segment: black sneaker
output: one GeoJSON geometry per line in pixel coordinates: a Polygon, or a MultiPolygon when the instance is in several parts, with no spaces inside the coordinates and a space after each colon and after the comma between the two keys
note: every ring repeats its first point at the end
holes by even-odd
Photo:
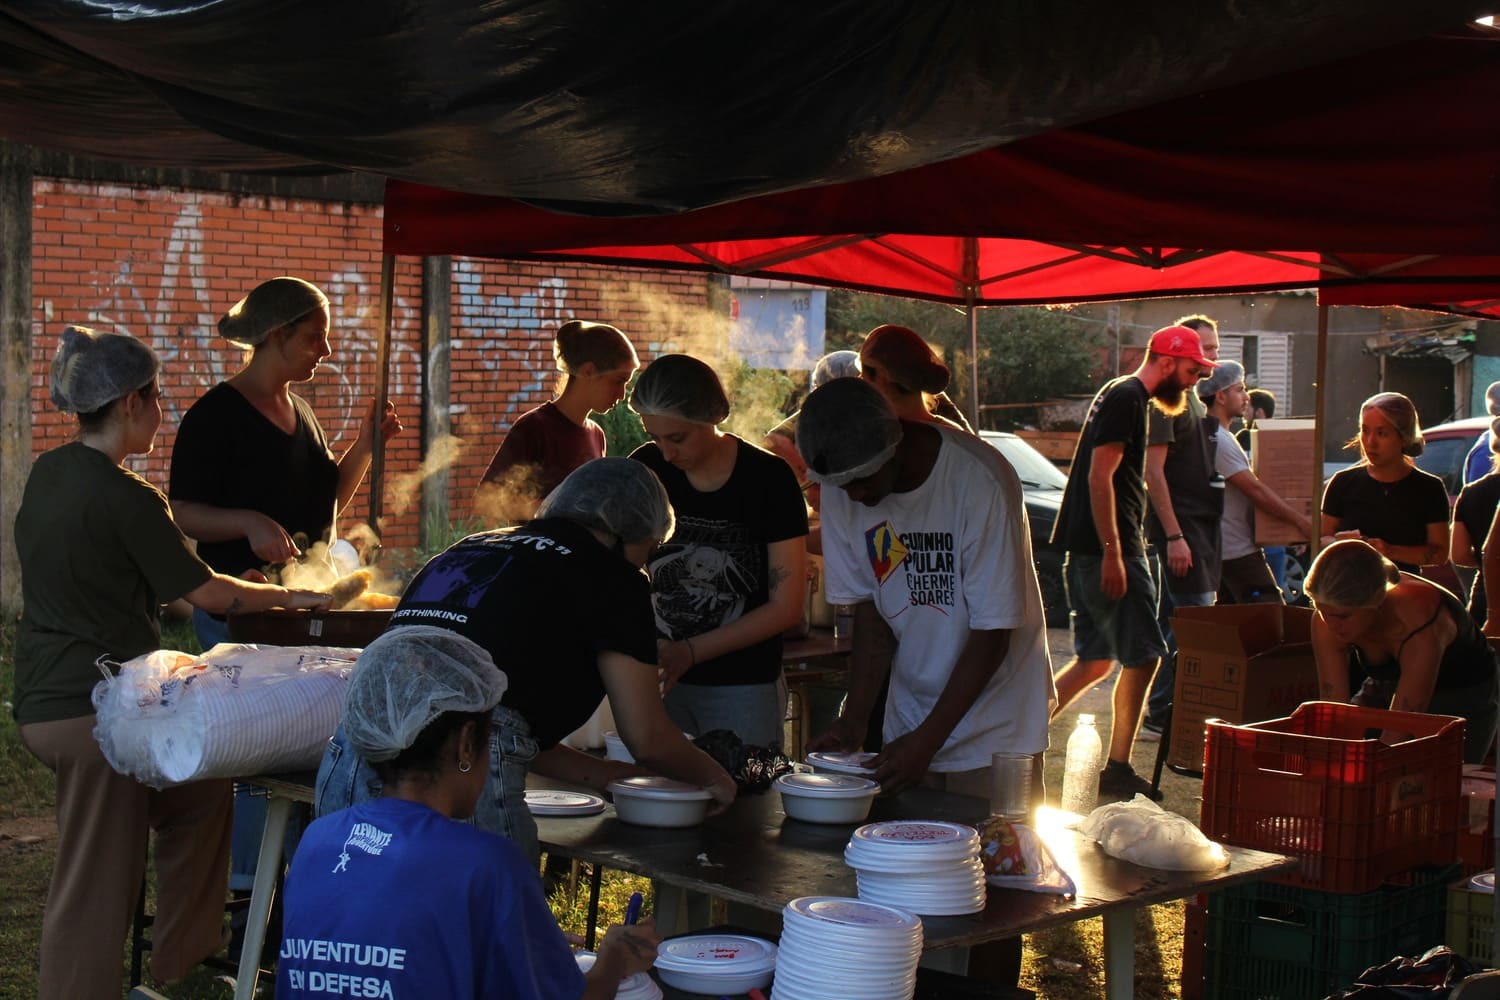
{"type": "Polygon", "coordinates": [[[1120,801],[1132,799],[1136,794],[1144,795],[1150,800],[1160,802],[1164,797],[1159,789],[1153,788],[1150,782],[1136,773],[1130,765],[1110,761],[1101,773],[1100,779],[1099,798],[1120,801]]]}

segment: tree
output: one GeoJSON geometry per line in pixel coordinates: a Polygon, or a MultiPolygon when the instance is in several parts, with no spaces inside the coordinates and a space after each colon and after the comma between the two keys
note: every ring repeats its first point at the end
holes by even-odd
{"type": "MultiPolygon", "coordinates": [[[[1036,408],[1012,404],[1033,404],[1066,395],[1094,392],[1102,380],[1107,363],[1107,341],[1102,327],[1064,307],[985,307],[978,310],[980,403],[1005,407],[981,411],[981,426],[988,429],[1008,429],[1036,422],[1036,408]]],[[[828,294],[827,350],[857,349],[866,332],[885,322],[907,327],[922,335],[941,355],[953,374],[948,391],[960,408],[969,413],[969,329],[964,310],[950,305],[836,289],[828,294]]]]}

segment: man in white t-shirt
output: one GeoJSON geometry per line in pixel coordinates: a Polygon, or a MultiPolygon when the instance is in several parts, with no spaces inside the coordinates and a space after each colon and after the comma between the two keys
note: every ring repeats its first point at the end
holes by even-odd
{"type": "Polygon", "coordinates": [[[809,744],[809,749],[859,750],[881,681],[889,674],[891,682],[884,717],[884,747],[873,766],[885,792],[896,793],[917,784],[988,798],[990,756],[999,750],[1040,755],[1047,748],[1047,725],[1055,694],[1022,492],[1014,470],[997,451],[975,437],[931,423],[901,422],[878,390],[863,380],[843,379],[826,384],[806,398],[799,420],[797,444],[811,477],[823,483],[822,520],[827,595],[831,603],[855,605],[849,693],[839,719],[809,744]]]}
{"type": "Polygon", "coordinates": [[[1210,377],[1199,382],[1197,389],[1210,414],[1218,420],[1216,469],[1227,485],[1221,524],[1222,555],[1220,595],[1237,603],[1280,603],[1283,597],[1261,548],[1254,542],[1254,514],[1257,509],[1293,525],[1305,538],[1312,538],[1309,518],[1295,510],[1252,472],[1245,452],[1229,429],[1232,421],[1246,412],[1249,398],[1244,382],[1244,368],[1236,361],[1221,361],[1210,377]]]}

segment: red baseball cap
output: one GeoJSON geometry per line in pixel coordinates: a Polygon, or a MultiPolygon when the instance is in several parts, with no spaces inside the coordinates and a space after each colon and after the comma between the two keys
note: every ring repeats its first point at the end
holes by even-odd
{"type": "Polygon", "coordinates": [[[1217,364],[1205,357],[1198,332],[1188,327],[1176,325],[1160,329],[1153,333],[1148,344],[1148,352],[1165,356],[1188,359],[1208,369],[1214,368],[1217,364]]]}

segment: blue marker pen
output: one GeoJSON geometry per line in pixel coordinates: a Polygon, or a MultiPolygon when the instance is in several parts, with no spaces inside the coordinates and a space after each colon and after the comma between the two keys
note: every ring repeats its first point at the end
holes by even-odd
{"type": "Polygon", "coordinates": [[[634,892],[629,899],[627,905],[624,920],[626,926],[635,924],[638,918],[643,901],[641,892],[634,892]]]}

